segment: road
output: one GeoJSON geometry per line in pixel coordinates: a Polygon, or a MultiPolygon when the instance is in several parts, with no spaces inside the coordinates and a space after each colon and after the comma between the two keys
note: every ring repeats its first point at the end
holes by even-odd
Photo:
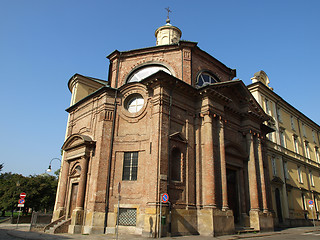
{"type": "MultiPolygon", "coordinates": [[[[255,239],[259,240],[263,239],[268,240],[304,240],[302,239],[311,240],[320,240],[320,227],[318,226],[316,227],[304,227],[290,228],[279,231],[274,232],[256,233],[250,233],[246,234],[234,235],[215,237],[193,236],[169,237],[165,237],[161,240],[173,240],[171,239],[180,240],[222,240],[251,239],[251,240],[255,239]]],[[[21,225],[17,230],[15,225],[6,225],[0,224],[0,240],[19,240],[23,239],[30,240],[60,240],[75,239],[80,240],[84,239],[91,240],[97,240],[116,239],[116,237],[111,235],[98,234],[94,235],[70,234],[55,234],[55,235],[43,233],[35,232],[29,232],[29,224],[21,225]]],[[[139,236],[127,235],[119,234],[119,240],[129,239],[140,240],[145,240],[149,238],[139,236]]]]}

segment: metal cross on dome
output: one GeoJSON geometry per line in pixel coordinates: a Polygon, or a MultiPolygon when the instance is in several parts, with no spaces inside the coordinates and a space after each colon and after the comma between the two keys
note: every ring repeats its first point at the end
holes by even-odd
{"type": "Polygon", "coordinates": [[[169,8],[168,6],[167,8],[164,9],[167,10],[168,14],[167,16],[167,20],[165,20],[169,23],[170,23],[169,14],[171,12],[172,12],[169,8]]]}

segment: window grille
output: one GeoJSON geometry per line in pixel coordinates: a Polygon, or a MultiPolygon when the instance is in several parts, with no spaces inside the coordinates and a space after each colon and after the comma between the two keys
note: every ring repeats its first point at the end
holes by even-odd
{"type": "Polygon", "coordinates": [[[137,212],[136,208],[120,208],[119,211],[119,225],[126,226],[136,226],[136,218],[137,212]]]}

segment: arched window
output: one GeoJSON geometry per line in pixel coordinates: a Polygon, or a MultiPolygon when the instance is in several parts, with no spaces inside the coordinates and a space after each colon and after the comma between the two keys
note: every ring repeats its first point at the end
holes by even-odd
{"type": "Polygon", "coordinates": [[[203,87],[209,85],[213,83],[219,82],[219,78],[212,74],[208,72],[202,72],[198,75],[196,83],[197,88],[198,87],[203,87]]]}
{"type": "Polygon", "coordinates": [[[181,181],[181,165],[182,155],[180,149],[175,147],[175,148],[172,149],[171,156],[171,180],[176,181],[181,181]]]}

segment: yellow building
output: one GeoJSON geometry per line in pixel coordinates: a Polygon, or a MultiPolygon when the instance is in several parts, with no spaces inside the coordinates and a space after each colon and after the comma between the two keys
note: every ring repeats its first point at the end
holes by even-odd
{"type": "Polygon", "coordinates": [[[319,145],[320,126],[314,122],[275,93],[269,85],[270,82],[268,77],[264,71],[258,71],[252,79],[252,83],[247,87],[267,114],[271,117],[267,124],[275,131],[268,134],[267,147],[265,154],[267,154],[269,166],[269,174],[270,178],[272,203],[275,214],[274,220],[276,226],[295,226],[312,224],[314,219],[316,224],[319,219],[320,189],[320,162],[319,145]]]}

